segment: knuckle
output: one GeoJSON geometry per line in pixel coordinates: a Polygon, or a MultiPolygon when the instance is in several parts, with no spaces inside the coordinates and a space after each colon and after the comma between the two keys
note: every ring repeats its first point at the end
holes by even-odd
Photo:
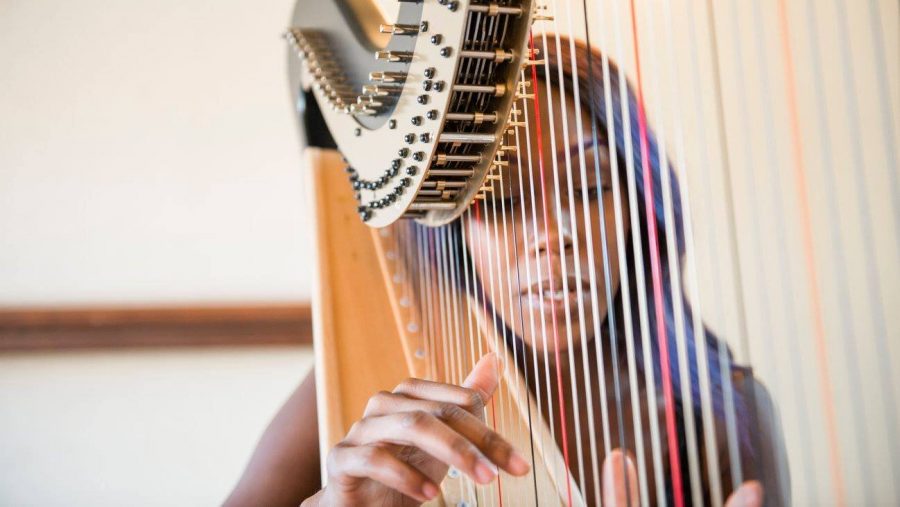
{"type": "Polygon", "coordinates": [[[447,421],[452,421],[457,420],[462,417],[463,409],[457,405],[449,403],[439,403],[436,408],[436,415],[441,419],[447,421]]]}
{"type": "Polygon", "coordinates": [[[457,437],[452,440],[450,444],[451,450],[456,454],[463,457],[468,461],[474,463],[478,456],[478,454],[474,446],[468,441],[461,437],[457,437]]]}
{"type": "Polygon", "coordinates": [[[341,465],[343,452],[348,446],[343,442],[339,442],[336,446],[329,451],[326,457],[326,469],[330,475],[339,475],[342,469],[341,465]]]}
{"type": "Polygon", "coordinates": [[[394,392],[400,391],[404,391],[406,392],[415,390],[415,389],[419,382],[419,380],[411,377],[404,380],[399,384],[398,384],[394,390],[394,392]]]}
{"type": "Polygon", "coordinates": [[[365,413],[377,411],[383,407],[385,403],[389,398],[391,393],[382,390],[370,397],[368,401],[365,409],[365,413]]]}
{"type": "Polygon", "coordinates": [[[421,410],[415,410],[404,415],[401,423],[404,428],[421,428],[426,424],[431,415],[426,412],[421,410]]]}
{"type": "Polygon", "coordinates": [[[482,445],[485,449],[489,449],[495,452],[499,452],[504,459],[508,457],[511,453],[512,449],[508,443],[496,432],[489,430],[482,436],[482,445]]]}
{"type": "Polygon", "coordinates": [[[467,407],[476,412],[482,410],[484,406],[484,401],[481,396],[477,391],[469,389],[466,394],[466,407],[467,407]]]}
{"type": "Polygon", "coordinates": [[[377,465],[381,460],[383,449],[373,446],[364,447],[360,457],[361,465],[364,467],[373,467],[377,465]]]}

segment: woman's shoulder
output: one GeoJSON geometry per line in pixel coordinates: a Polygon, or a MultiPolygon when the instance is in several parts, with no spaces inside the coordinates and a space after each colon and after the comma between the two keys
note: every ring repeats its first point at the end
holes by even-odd
{"type": "Polygon", "coordinates": [[[790,476],[781,424],[780,411],[769,390],[761,380],[755,376],[752,367],[739,366],[732,369],[732,380],[734,387],[744,399],[751,416],[751,437],[755,454],[741,461],[746,461],[748,478],[762,481],[765,490],[766,505],[790,505],[790,476]]]}

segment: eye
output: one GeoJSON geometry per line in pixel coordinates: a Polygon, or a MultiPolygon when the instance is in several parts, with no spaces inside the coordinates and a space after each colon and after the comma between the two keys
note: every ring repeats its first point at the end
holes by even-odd
{"type": "Polygon", "coordinates": [[[519,196],[509,196],[499,202],[505,207],[507,213],[511,212],[518,207],[521,200],[519,196]]]}
{"type": "Polygon", "coordinates": [[[592,186],[586,189],[582,188],[583,189],[576,189],[575,193],[579,199],[586,195],[590,200],[595,200],[598,196],[598,189],[596,186],[592,186]]]}

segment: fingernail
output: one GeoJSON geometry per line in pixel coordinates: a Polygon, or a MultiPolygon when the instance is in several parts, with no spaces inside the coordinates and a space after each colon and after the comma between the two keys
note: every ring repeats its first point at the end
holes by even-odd
{"type": "Polygon", "coordinates": [[[526,474],[530,470],[530,466],[528,462],[519,452],[514,450],[511,455],[508,463],[508,467],[509,471],[515,475],[522,475],[526,474]]]}
{"type": "Polygon", "coordinates": [[[635,463],[630,454],[626,453],[625,456],[625,466],[629,473],[633,473],[632,472],[636,474],[637,469],[635,465],[635,463]]]}
{"type": "Polygon", "coordinates": [[[743,484],[735,493],[733,500],[733,505],[740,506],[756,507],[762,505],[762,490],[754,484],[743,484]]]}
{"type": "Polygon", "coordinates": [[[422,487],[422,493],[425,498],[429,500],[433,499],[438,495],[439,491],[437,486],[430,482],[425,482],[422,487]]]}
{"type": "Polygon", "coordinates": [[[492,481],[496,475],[496,473],[493,465],[479,460],[475,468],[475,473],[477,481],[482,484],[486,484],[492,481]]]}

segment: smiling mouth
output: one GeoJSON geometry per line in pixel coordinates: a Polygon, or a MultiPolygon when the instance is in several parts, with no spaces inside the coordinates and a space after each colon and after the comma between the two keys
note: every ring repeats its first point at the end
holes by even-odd
{"type": "Polygon", "coordinates": [[[561,277],[532,284],[528,289],[521,291],[520,296],[529,300],[532,306],[538,307],[542,304],[552,306],[556,306],[565,302],[576,303],[579,298],[579,286],[581,289],[580,293],[583,300],[589,292],[589,286],[586,281],[580,280],[572,275],[565,279],[566,284],[564,284],[564,279],[561,277]]]}

